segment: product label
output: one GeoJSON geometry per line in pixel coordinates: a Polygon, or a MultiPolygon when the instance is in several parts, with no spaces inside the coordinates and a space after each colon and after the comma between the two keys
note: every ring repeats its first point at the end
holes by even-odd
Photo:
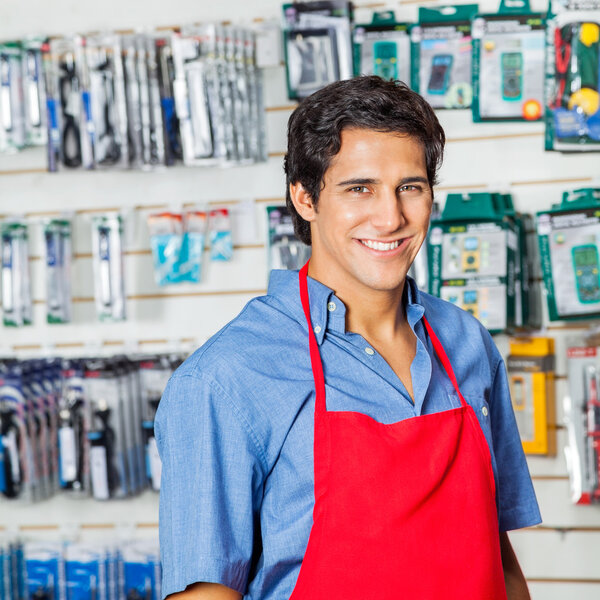
{"type": "Polygon", "coordinates": [[[70,427],[60,427],[59,432],[60,471],[63,482],[70,482],[75,481],[77,474],[76,438],[74,429],[70,427]]]}
{"type": "Polygon", "coordinates": [[[109,499],[108,476],[106,449],[102,446],[93,446],[90,450],[90,464],[92,484],[93,494],[94,498],[102,500],[109,499]]]}

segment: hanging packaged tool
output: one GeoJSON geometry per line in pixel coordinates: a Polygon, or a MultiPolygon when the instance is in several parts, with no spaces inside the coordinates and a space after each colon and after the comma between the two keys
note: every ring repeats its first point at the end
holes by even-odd
{"type": "Polygon", "coordinates": [[[46,39],[41,46],[41,55],[45,94],[46,98],[46,121],[47,131],[46,135],[47,143],[47,167],[49,172],[55,172],[59,170],[61,145],[59,120],[60,104],[60,98],[57,73],[53,55],[51,50],[50,41],[46,39]]]}
{"type": "Polygon", "coordinates": [[[61,366],[62,388],[59,403],[59,458],[60,488],[82,494],[90,489],[88,464],[89,456],[89,446],[87,435],[91,422],[90,406],[84,395],[84,373],[81,361],[64,359],[61,366]]]}
{"type": "Polygon", "coordinates": [[[531,13],[529,0],[501,0],[499,12],[495,14],[482,14],[474,17],[472,30],[473,38],[473,79],[474,99],[472,107],[474,121],[526,120],[533,121],[543,118],[545,19],[541,13],[531,13]]]}
{"type": "Polygon", "coordinates": [[[273,269],[300,269],[310,257],[311,247],[306,245],[296,238],[290,213],[286,206],[268,206],[266,210],[267,216],[267,229],[268,233],[267,246],[267,267],[269,272],[273,269]]]}
{"type": "Polygon", "coordinates": [[[354,61],[354,75],[376,75],[386,80],[398,80],[410,85],[411,79],[410,71],[411,65],[411,45],[409,33],[410,24],[397,22],[393,11],[374,12],[371,24],[358,24],[354,26],[353,35],[354,61]]]}
{"type": "Polygon", "coordinates": [[[600,316],[600,256],[599,252],[600,232],[600,189],[580,189],[573,192],[565,192],[561,203],[553,206],[550,210],[537,213],[537,231],[541,257],[541,262],[550,320],[577,319],[587,319],[600,316]]]}
{"type": "Polygon", "coordinates": [[[109,593],[109,578],[107,566],[107,551],[100,547],[90,546],[79,543],[70,543],[65,546],[63,553],[67,595],[66,600],[110,600],[109,593]]]}
{"type": "Polygon", "coordinates": [[[33,600],[65,600],[62,590],[66,588],[64,573],[64,560],[62,550],[62,542],[26,542],[24,550],[26,569],[28,597],[33,600]]]}
{"type": "Polygon", "coordinates": [[[332,82],[351,78],[353,73],[351,25],[352,19],[352,6],[350,2],[338,0],[331,1],[299,2],[283,5],[283,22],[288,92],[289,99],[302,99],[332,82]]]}
{"type": "Polygon", "coordinates": [[[517,230],[513,221],[506,215],[506,207],[500,195],[488,193],[448,194],[441,220],[432,221],[428,239],[429,271],[430,275],[429,292],[459,306],[480,320],[483,325],[493,333],[505,332],[515,326],[516,301],[515,294],[515,277],[518,246],[517,230]]]}
{"type": "Polygon", "coordinates": [[[142,112],[146,111],[146,119],[148,115],[148,107],[147,70],[144,60],[138,65],[138,35],[123,35],[121,39],[121,47],[123,62],[123,71],[127,116],[128,138],[128,158],[129,166],[141,168],[144,163],[144,150],[149,147],[149,123],[147,123],[147,131],[143,131],[142,118],[142,112]]]}
{"type": "Polygon", "coordinates": [[[472,60],[471,20],[479,8],[475,3],[458,6],[444,6],[431,8],[419,7],[419,24],[411,29],[412,53],[412,88],[417,91],[435,108],[470,108],[473,95],[471,70],[472,60]]]}
{"type": "Polygon", "coordinates": [[[545,149],[569,152],[599,151],[600,145],[600,0],[552,0],[549,9],[546,40],[546,68],[545,95],[546,101],[545,122],[546,126],[545,149]]]}
{"type": "Polygon", "coordinates": [[[183,215],[179,213],[165,212],[164,213],[152,214],[148,216],[148,226],[153,257],[155,278],[156,284],[162,286],[180,282],[180,269],[181,253],[183,242],[183,215]]]}
{"type": "Polygon", "coordinates": [[[210,256],[212,261],[230,261],[233,255],[233,245],[229,212],[228,208],[212,209],[209,214],[209,220],[210,242],[211,252],[210,256]]]}
{"type": "Polygon", "coordinates": [[[599,388],[600,361],[597,347],[581,345],[569,347],[567,351],[568,361],[568,383],[569,391],[564,400],[564,415],[568,437],[568,445],[565,450],[570,482],[572,502],[578,504],[600,503],[600,411],[599,388]]]}
{"type": "Polygon", "coordinates": [[[205,211],[197,210],[186,212],[184,216],[184,225],[185,231],[180,255],[179,274],[179,281],[184,282],[188,282],[199,283],[202,278],[204,251],[206,240],[206,233],[208,216],[205,211]]]}
{"type": "Polygon", "coordinates": [[[22,68],[21,47],[18,42],[0,44],[0,152],[10,150],[14,151],[24,147],[26,140],[24,106],[22,94],[22,68]]]}
{"type": "Polygon", "coordinates": [[[2,295],[3,321],[5,326],[20,326],[32,324],[32,302],[30,282],[27,226],[24,221],[16,220],[7,220],[0,224],[0,235],[2,247],[2,295]]]}
{"type": "MultiPolygon", "coordinates": [[[[427,244],[425,241],[422,245],[409,270],[408,275],[414,279],[417,285],[420,290],[429,290],[429,274],[428,259],[427,244]]],[[[430,222],[438,220],[441,215],[440,208],[438,202],[433,202],[430,218],[430,222]]]]}
{"type": "Polygon", "coordinates": [[[87,434],[90,447],[90,472],[93,495],[95,499],[104,500],[127,497],[129,491],[128,486],[129,478],[126,455],[127,451],[126,431],[124,421],[124,409],[118,377],[106,360],[99,359],[85,361],[85,394],[89,403],[92,417],[91,428],[87,434]]]}
{"type": "Polygon", "coordinates": [[[149,38],[153,47],[157,70],[162,122],[164,135],[165,163],[170,166],[183,158],[179,128],[179,123],[175,107],[173,84],[175,79],[175,71],[171,41],[173,36],[159,36],[155,38],[149,38]]]}
{"type": "Polygon", "coordinates": [[[100,320],[110,320],[117,321],[126,319],[126,304],[124,284],[123,233],[123,222],[120,215],[94,215],[92,225],[92,241],[95,290],[95,298],[97,313],[100,320]]]}
{"type": "MultiPolygon", "coordinates": [[[[54,79],[53,84],[47,87],[47,94],[50,101],[49,110],[56,111],[55,115],[50,114],[48,126],[51,147],[48,152],[55,152],[56,137],[58,141],[60,163],[67,168],[94,168],[94,141],[89,104],[89,90],[87,86],[86,75],[87,71],[83,53],[85,42],[81,35],[68,38],[50,39],[49,54],[43,61],[44,68],[50,70],[45,73],[46,79],[54,79]],[[52,92],[57,95],[51,97],[52,92]]],[[[49,169],[54,171],[57,167],[50,158],[49,169]]]]}
{"type": "Polygon", "coordinates": [[[46,262],[46,289],[47,323],[66,323],[71,321],[71,265],[72,255],[71,232],[71,222],[67,219],[51,219],[44,223],[45,256],[46,262]]]}
{"type": "Polygon", "coordinates": [[[86,38],[85,53],[90,82],[90,101],[94,135],[95,163],[97,167],[128,167],[129,161],[127,112],[120,39],[116,34],[90,36],[86,38]]]}
{"type": "Polygon", "coordinates": [[[46,96],[42,66],[42,50],[43,40],[39,38],[33,38],[22,41],[23,81],[23,93],[26,141],[27,145],[44,145],[47,140],[46,105],[46,96]]]}
{"type": "Polygon", "coordinates": [[[161,569],[158,548],[151,549],[147,542],[130,542],[120,548],[120,569],[123,574],[123,599],[128,600],[161,600],[161,569]]]}
{"type": "Polygon", "coordinates": [[[556,455],[556,424],[554,382],[554,338],[534,337],[532,338],[514,338],[510,340],[510,353],[507,359],[507,370],[513,407],[524,451],[527,454],[556,455]]]}

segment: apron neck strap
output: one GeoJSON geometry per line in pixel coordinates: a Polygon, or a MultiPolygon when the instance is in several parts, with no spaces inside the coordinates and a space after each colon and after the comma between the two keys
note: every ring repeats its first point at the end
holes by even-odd
{"type": "Polygon", "coordinates": [[[326,404],[325,383],[322,363],[317,341],[313,330],[310,312],[310,308],[307,281],[308,266],[310,261],[308,261],[302,268],[299,273],[300,297],[308,327],[310,356],[316,391],[315,412],[326,412],[326,404]]]}
{"type": "Polygon", "coordinates": [[[425,317],[423,315],[423,321],[428,334],[431,340],[434,349],[460,400],[462,408],[466,408],[467,404],[463,396],[460,391],[454,372],[448,357],[440,341],[425,317]]]}
{"type": "MultiPolygon", "coordinates": [[[[312,325],[307,281],[309,261],[302,268],[299,273],[300,298],[308,326],[309,342],[311,364],[315,383],[316,397],[315,411],[326,412],[326,406],[325,383],[322,363],[318,346],[312,325]]],[[[455,375],[447,355],[441,343],[425,317],[423,317],[423,321],[428,334],[432,342],[433,347],[459,398],[463,409],[467,404],[459,389],[455,375]]]]}

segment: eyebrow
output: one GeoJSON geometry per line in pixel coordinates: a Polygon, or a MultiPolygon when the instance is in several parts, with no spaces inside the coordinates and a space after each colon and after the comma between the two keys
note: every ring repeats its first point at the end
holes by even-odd
{"type": "MultiPolygon", "coordinates": [[[[360,185],[368,185],[377,184],[381,183],[380,180],[371,178],[357,178],[353,179],[345,180],[336,184],[337,186],[360,185]]],[[[415,183],[419,182],[428,185],[429,183],[427,178],[419,176],[415,176],[413,177],[406,177],[402,179],[398,182],[398,186],[406,185],[411,183],[415,183]]]]}

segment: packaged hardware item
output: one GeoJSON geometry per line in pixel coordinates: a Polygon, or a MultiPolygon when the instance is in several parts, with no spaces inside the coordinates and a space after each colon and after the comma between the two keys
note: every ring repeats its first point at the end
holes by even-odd
{"type": "Polygon", "coordinates": [[[66,580],[66,600],[110,600],[109,593],[110,586],[107,551],[103,547],[77,543],[67,543],[63,551],[65,580],[66,580]]]}
{"type": "Polygon", "coordinates": [[[286,206],[267,206],[268,234],[267,246],[268,258],[268,271],[275,269],[299,269],[310,259],[311,247],[306,245],[296,238],[291,216],[286,206]]]}
{"type": "Polygon", "coordinates": [[[63,559],[62,545],[60,542],[25,542],[24,550],[26,569],[28,598],[55,600],[65,600],[64,592],[65,588],[64,557],[63,559]]]}
{"type": "Polygon", "coordinates": [[[52,219],[44,222],[44,233],[46,268],[46,293],[47,319],[48,323],[68,323],[71,319],[71,262],[72,258],[71,223],[69,219],[52,219]]]}
{"type": "Polygon", "coordinates": [[[392,79],[402,81],[410,85],[411,51],[411,45],[409,32],[410,24],[397,22],[393,11],[375,12],[370,24],[355,24],[353,31],[354,75],[376,75],[387,80],[392,79]]]}
{"type": "Polygon", "coordinates": [[[291,100],[304,98],[321,88],[337,80],[349,79],[353,73],[351,32],[352,6],[350,2],[339,0],[330,1],[298,2],[283,5],[284,50],[285,48],[288,95],[291,100]]]}
{"type": "Polygon", "coordinates": [[[56,170],[59,164],[68,168],[92,168],[94,164],[94,134],[91,121],[89,87],[87,79],[87,70],[84,55],[85,41],[80,35],[71,37],[51,39],[48,46],[43,45],[44,65],[48,106],[49,170],[56,170]],[[51,153],[58,153],[59,162],[55,161],[55,157],[51,153]]]}
{"type": "Polygon", "coordinates": [[[507,359],[507,370],[513,408],[525,454],[556,455],[556,426],[554,380],[554,339],[545,337],[533,337],[531,338],[513,338],[510,342],[510,353],[507,359]]]}
{"type": "Polygon", "coordinates": [[[483,193],[467,194],[449,194],[441,218],[431,223],[428,241],[429,273],[429,292],[455,304],[472,314],[489,330],[494,333],[510,330],[515,326],[515,278],[518,244],[517,230],[511,219],[507,217],[506,208],[499,194],[483,193]]]}
{"type": "Polygon", "coordinates": [[[473,79],[474,99],[472,107],[474,121],[499,120],[540,120],[543,116],[545,20],[542,14],[530,12],[529,0],[519,0],[508,3],[502,0],[498,14],[485,14],[475,16],[472,29],[473,43],[473,79]]]}
{"type": "Polygon", "coordinates": [[[0,152],[8,150],[17,150],[23,147],[26,141],[25,118],[22,87],[22,54],[21,45],[16,42],[0,44],[0,152]]]}
{"type": "Polygon", "coordinates": [[[128,600],[161,600],[161,570],[158,547],[152,548],[148,542],[130,542],[120,547],[120,569],[122,573],[122,580],[124,597],[128,600]]]}
{"type": "Polygon", "coordinates": [[[233,244],[229,211],[227,208],[220,208],[209,211],[209,218],[210,244],[210,256],[212,261],[230,261],[233,255],[233,244]]]}
{"type": "Polygon", "coordinates": [[[27,145],[45,145],[47,138],[46,111],[46,96],[42,66],[42,48],[44,41],[39,38],[31,38],[22,42],[23,100],[24,104],[25,136],[27,145]]]}
{"type": "Polygon", "coordinates": [[[537,216],[537,231],[550,320],[591,318],[600,316],[600,261],[598,247],[600,239],[600,189],[582,189],[571,192],[565,192],[561,203],[553,206],[551,210],[539,212],[537,216]]]}
{"type": "Polygon", "coordinates": [[[202,280],[202,272],[208,215],[205,211],[199,210],[193,210],[184,213],[184,224],[185,230],[180,257],[179,272],[180,281],[198,283],[202,280]]]}
{"type": "Polygon", "coordinates": [[[5,326],[17,326],[28,325],[32,323],[32,300],[30,282],[27,224],[21,220],[6,220],[0,224],[0,232],[2,256],[2,297],[3,321],[5,326]]]}
{"type": "Polygon", "coordinates": [[[148,226],[150,237],[150,243],[153,255],[155,279],[157,284],[161,286],[180,282],[180,274],[179,270],[183,240],[183,215],[179,213],[165,212],[148,215],[148,226]]]}
{"type": "Polygon", "coordinates": [[[119,36],[115,34],[100,34],[86,37],[85,60],[89,78],[91,126],[94,134],[94,162],[97,167],[127,167],[129,163],[129,143],[126,99],[123,66],[121,55],[122,49],[119,36]]]}
{"type": "Polygon", "coordinates": [[[431,8],[419,7],[419,24],[411,29],[412,53],[412,88],[419,92],[435,108],[470,108],[473,95],[471,70],[472,66],[471,20],[479,8],[475,3],[458,6],[444,6],[431,8]]]}
{"type": "Polygon", "coordinates": [[[600,150],[600,28],[600,0],[551,0],[546,33],[545,122],[546,126],[545,149],[567,152],[592,151],[600,150]]]}
{"type": "Polygon", "coordinates": [[[92,226],[92,241],[96,307],[98,316],[102,320],[112,320],[117,321],[126,319],[126,306],[124,284],[123,246],[123,222],[121,216],[115,215],[98,215],[93,217],[92,226]]]}
{"type": "Polygon", "coordinates": [[[598,355],[598,347],[581,345],[570,346],[567,351],[568,361],[568,394],[564,399],[564,411],[568,437],[568,444],[565,451],[570,481],[572,503],[579,504],[600,503],[600,402],[598,394],[599,386],[600,361],[598,355]]]}

